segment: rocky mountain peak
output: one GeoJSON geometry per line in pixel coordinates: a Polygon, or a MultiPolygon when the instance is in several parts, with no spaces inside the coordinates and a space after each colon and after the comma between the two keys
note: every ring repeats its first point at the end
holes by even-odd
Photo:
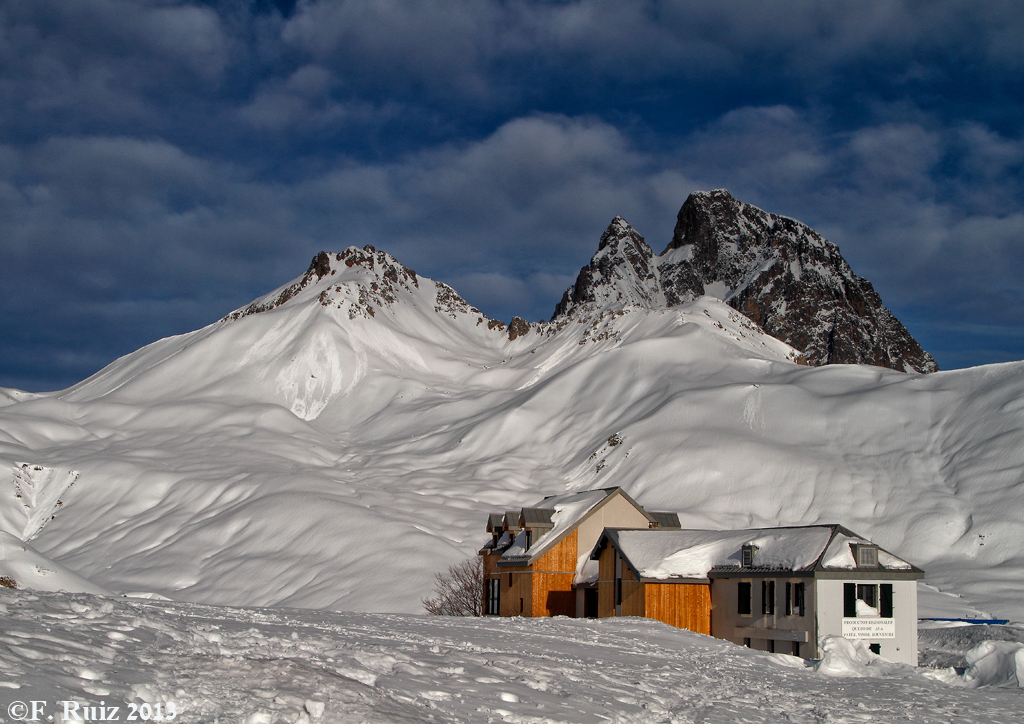
{"type": "Polygon", "coordinates": [[[597,251],[588,265],[582,268],[574,285],[565,292],[555,311],[553,318],[566,315],[582,305],[604,307],[613,306],[636,306],[654,308],[664,306],[664,299],[659,286],[656,269],[653,263],[655,255],[642,236],[621,216],[616,216],[602,234],[597,251]]]}
{"type": "Polygon", "coordinates": [[[939,366],[883,304],[869,281],[855,275],[835,245],[798,220],[773,214],[735,199],[726,189],[692,192],[680,209],[672,238],[662,254],[654,257],[645,241],[620,217],[616,217],[602,236],[598,252],[556,308],[555,317],[563,316],[581,305],[603,307],[610,301],[632,306],[671,307],[706,294],[717,297],[747,316],[768,333],[802,351],[808,364],[853,363],[876,365],[909,372],[934,372],[939,366]],[[621,293],[624,286],[632,293],[621,293]]]}

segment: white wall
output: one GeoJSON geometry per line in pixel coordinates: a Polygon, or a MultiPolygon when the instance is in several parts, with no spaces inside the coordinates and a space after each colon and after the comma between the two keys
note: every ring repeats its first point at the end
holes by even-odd
{"type": "Polygon", "coordinates": [[[882,657],[892,661],[917,665],[917,582],[913,580],[879,580],[858,578],[849,580],[837,579],[820,579],[816,581],[818,638],[828,635],[842,635],[842,623],[844,608],[844,583],[869,584],[891,583],[893,587],[893,617],[895,621],[896,639],[867,640],[871,643],[880,643],[882,657]]]}

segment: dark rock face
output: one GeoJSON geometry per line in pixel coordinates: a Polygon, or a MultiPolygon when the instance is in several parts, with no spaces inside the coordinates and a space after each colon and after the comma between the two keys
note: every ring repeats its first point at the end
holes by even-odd
{"type": "Polygon", "coordinates": [[[529,333],[531,328],[529,323],[524,319],[517,316],[513,316],[508,326],[508,337],[511,342],[520,336],[524,336],[529,333]]]}
{"type": "Polygon", "coordinates": [[[643,289],[636,299],[621,299],[622,303],[656,307],[656,296],[664,307],[675,306],[707,293],[717,296],[761,326],[768,333],[802,351],[808,364],[852,363],[876,365],[909,372],[936,372],[939,366],[883,304],[870,283],[854,274],[836,246],[796,220],[772,214],[734,199],[726,190],[692,193],[679,212],[672,240],[661,256],[654,256],[642,238],[618,217],[604,234],[597,254],[556,308],[555,317],[566,315],[576,307],[610,297],[597,289],[616,277],[632,277],[632,283],[619,281],[613,286],[643,289]],[[618,252],[610,255],[604,249],[619,240],[618,252]],[[631,245],[628,251],[622,251],[627,236],[631,245]],[[621,233],[623,226],[632,234],[621,233]]]}
{"type": "Polygon", "coordinates": [[[556,307],[553,319],[565,315],[579,305],[602,301],[607,298],[624,304],[652,307],[660,306],[661,295],[655,265],[654,253],[641,235],[637,232],[620,216],[616,216],[602,235],[597,252],[588,266],[582,268],[574,285],[567,290],[556,307]]]}

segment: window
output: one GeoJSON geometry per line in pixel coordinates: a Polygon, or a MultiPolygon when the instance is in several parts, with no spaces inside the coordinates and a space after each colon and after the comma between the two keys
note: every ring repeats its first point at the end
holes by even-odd
{"type": "Polygon", "coordinates": [[[532,530],[527,530],[525,534],[526,550],[530,549],[532,545],[532,530]]]}
{"type": "Polygon", "coordinates": [[[800,643],[796,641],[792,642],[792,649],[791,653],[793,656],[800,657],[800,643]]]}
{"type": "Polygon", "coordinates": [[[793,596],[792,615],[801,617],[805,615],[805,596],[806,588],[805,583],[801,582],[793,584],[793,596]]]}
{"type": "Polygon", "coordinates": [[[743,645],[748,648],[751,648],[751,638],[747,637],[743,637],[743,645]]]}
{"type": "Polygon", "coordinates": [[[741,615],[751,615],[751,582],[738,582],[738,605],[737,612],[741,615]]]}
{"type": "Polygon", "coordinates": [[[775,653],[776,649],[776,641],[770,638],[767,642],[767,650],[771,653],[775,653]]]}
{"type": "Polygon", "coordinates": [[[762,580],[762,614],[771,615],[775,613],[775,580],[762,580]]]}
{"type": "Polygon", "coordinates": [[[488,615],[500,615],[500,579],[488,579],[487,584],[487,607],[486,611],[488,615]]]}
{"type": "Polygon", "coordinates": [[[753,567],[753,559],[754,553],[757,549],[757,546],[748,544],[743,546],[741,550],[741,561],[742,567],[753,567]]]}
{"type": "Polygon", "coordinates": [[[855,556],[857,566],[863,568],[874,568],[878,566],[878,550],[876,546],[868,545],[855,545],[855,556]]]}
{"type": "Polygon", "coordinates": [[[893,614],[893,584],[863,584],[845,583],[844,588],[844,617],[876,617],[891,618],[893,614]]]}
{"type": "Polygon", "coordinates": [[[858,584],[856,591],[858,600],[866,604],[872,608],[877,608],[878,589],[877,585],[869,584],[858,584]]]}

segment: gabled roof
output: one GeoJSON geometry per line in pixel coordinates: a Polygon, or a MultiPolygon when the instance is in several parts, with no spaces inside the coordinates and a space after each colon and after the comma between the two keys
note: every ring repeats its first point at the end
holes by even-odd
{"type": "Polygon", "coordinates": [[[677,514],[673,512],[650,512],[650,516],[656,520],[658,529],[673,529],[678,530],[682,528],[677,514]]]}
{"type": "Polygon", "coordinates": [[[493,533],[502,531],[504,526],[504,515],[500,513],[491,513],[488,517],[488,521],[486,529],[488,533],[493,533]]]}
{"type": "Polygon", "coordinates": [[[605,545],[612,544],[639,580],[704,580],[717,575],[762,574],[769,572],[838,572],[849,571],[905,574],[909,577],[920,577],[924,572],[879,547],[878,567],[873,569],[857,568],[850,544],[871,544],[868,540],[839,525],[820,525],[720,531],[696,530],[676,530],[606,529],[591,556],[597,557],[605,545]],[[756,547],[752,566],[742,567],[742,549],[749,544],[756,547]]]}
{"type": "Polygon", "coordinates": [[[521,519],[523,527],[530,528],[549,528],[553,527],[552,517],[556,511],[554,508],[531,508],[522,508],[522,515],[521,519]]]}
{"type": "Polygon", "coordinates": [[[510,510],[504,512],[504,525],[506,530],[513,531],[519,530],[521,528],[520,519],[521,510],[510,510]]]}
{"type": "Polygon", "coordinates": [[[619,487],[591,490],[546,497],[534,508],[523,508],[523,514],[528,510],[551,510],[550,520],[552,528],[535,540],[527,551],[525,534],[520,534],[498,561],[499,565],[526,566],[534,562],[587,519],[616,497],[621,496],[652,522],[655,520],[637,503],[619,487]]]}

